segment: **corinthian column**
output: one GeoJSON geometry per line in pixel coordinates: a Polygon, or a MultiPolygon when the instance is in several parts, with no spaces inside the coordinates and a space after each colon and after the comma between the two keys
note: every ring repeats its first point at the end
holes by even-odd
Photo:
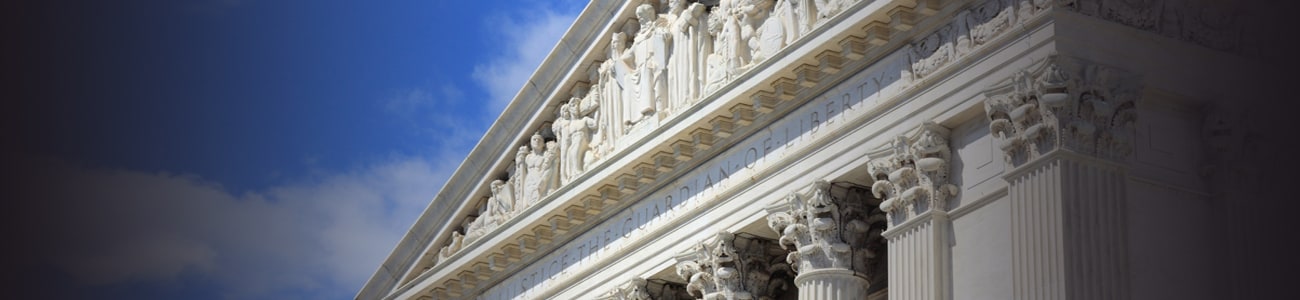
{"type": "Polygon", "coordinates": [[[1106,67],[1058,57],[1050,57],[985,92],[985,105],[992,135],[999,144],[1011,169],[1003,177],[1007,180],[1011,208],[1013,295],[1017,299],[1128,299],[1126,242],[1127,168],[1125,162],[1131,152],[1136,118],[1137,78],[1106,67]]]}
{"type": "Polygon", "coordinates": [[[868,154],[873,158],[868,164],[870,173],[876,181],[872,185],[872,195],[884,199],[879,206],[886,216],[889,229],[882,234],[888,241],[888,278],[908,278],[894,281],[889,290],[889,299],[948,299],[949,266],[951,258],[946,238],[951,226],[947,213],[947,199],[956,195],[957,187],[949,183],[949,167],[951,156],[948,140],[949,130],[933,122],[927,122],[907,135],[898,137],[886,147],[868,154]]]}
{"type": "Polygon", "coordinates": [[[869,291],[884,288],[872,284],[883,283],[883,244],[880,237],[885,218],[878,210],[874,209],[875,203],[866,188],[846,183],[832,184],[825,181],[816,181],[807,196],[795,193],[769,208],[768,225],[782,235],[778,243],[790,252],[785,258],[797,274],[794,280],[799,289],[799,299],[865,299],[869,291]]]}

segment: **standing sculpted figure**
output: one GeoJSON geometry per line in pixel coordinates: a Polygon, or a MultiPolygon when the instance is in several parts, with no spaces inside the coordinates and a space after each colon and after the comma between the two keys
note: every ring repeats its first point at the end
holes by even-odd
{"type": "MultiPolygon", "coordinates": [[[[634,66],[627,63],[623,58],[632,55],[626,45],[627,34],[623,32],[615,32],[611,37],[610,59],[605,62],[610,65],[607,79],[611,79],[606,87],[607,91],[606,95],[609,111],[613,112],[611,120],[606,123],[612,128],[611,134],[617,136],[610,142],[615,142],[627,132],[628,124],[632,124],[636,119],[633,111],[636,106],[633,102],[636,97],[637,83],[639,76],[635,71],[634,66]]],[[[635,23],[627,23],[631,26],[635,27],[635,23]]]]}
{"type": "MultiPolygon", "coordinates": [[[[558,152],[554,149],[547,149],[548,143],[545,143],[540,133],[535,133],[530,140],[530,148],[521,147],[515,163],[523,165],[520,196],[516,202],[522,202],[523,206],[515,206],[521,209],[533,205],[558,185],[557,174],[555,168],[557,157],[555,157],[558,152]]],[[[554,145],[552,141],[549,145],[554,145]]]]}
{"type": "Polygon", "coordinates": [[[692,104],[703,96],[704,85],[707,81],[706,71],[707,65],[706,56],[712,52],[712,40],[707,31],[707,22],[704,4],[693,3],[686,7],[684,0],[671,0],[670,5],[670,14],[676,16],[671,26],[673,50],[669,60],[670,83],[669,87],[671,91],[669,95],[671,110],[679,110],[692,104]]]}
{"type": "Polygon", "coordinates": [[[795,13],[794,14],[798,29],[799,36],[803,36],[812,30],[817,25],[819,12],[815,0],[794,0],[795,13]]]}
{"type": "Polygon", "coordinates": [[[748,0],[722,0],[719,7],[721,11],[722,22],[722,33],[718,38],[723,46],[723,54],[730,58],[727,64],[727,81],[734,79],[738,74],[743,72],[745,66],[750,62],[748,43],[742,33],[741,22],[742,15],[745,14],[742,1],[748,0]]]}
{"type": "Polygon", "coordinates": [[[586,170],[605,156],[606,151],[607,127],[604,119],[608,118],[605,113],[606,104],[602,104],[603,100],[604,82],[602,84],[604,64],[600,63],[588,68],[588,81],[591,85],[580,98],[579,115],[593,119],[595,126],[589,137],[587,149],[583,154],[583,164],[582,169],[586,170]]]}
{"type": "Polygon", "coordinates": [[[642,4],[636,8],[636,14],[640,27],[634,39],[631,50],[623,53],[620,62],[628,69],[635,70],[629,74],[628,81],[634,85],[633,108],[634,118],[627,120],[630,125],[655,116],[657,108],[662,106],[667,95],[666,65],[671,38],[666,31],[666,25],[662,23],[651,4],[642,4]]]}
{"type": "MultiPolygon", "coordinates": [[[[544,197],[559,188],[561,184],[560,177],[559,163],[561,160],[559,153],[559,147],[557,142],[548,140],[545,144],[545,150],[543,154],[542,161],[543,176],[539,194],[544,197]]],[[[535,201],[540,200],[540,196],[537,200],[533,200],[535,204],[535,201]]]]}
{"type": "Polygon", "coordinates": [[[560,106],[560,117],[553,125],[553,130],[557,135],[559,142],[560,162],[560,183],[565,185],[584,171],[584,160],[588,150],[588,146],[591,139],[591,131],[598,127],[594,118],[580,116],[578,107],[581,103],[575,98],[568,103],[560,106]]]}

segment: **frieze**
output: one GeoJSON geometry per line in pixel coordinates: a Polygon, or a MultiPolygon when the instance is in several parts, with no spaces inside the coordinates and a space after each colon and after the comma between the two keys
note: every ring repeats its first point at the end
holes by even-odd
{"type": "Polygon", "coordinates": [[[912,43],[910,48],[911,80],[921,81],[957,60],[970,55],[987,45],[1013,28],[1027,23],[1050,9],[1050,0],[985,0],[972,3],[970,7],[957,13],[953,21],[941,25],[932,32],[912,43]]]}
{"type": "Polygon", "coordinates": [[[1245,19],[1247,9],[1259,9],[1260,7],[1249,7],[1249,1],[1181,0],[1174,1],[1160,0],[1058,0],[1058,4],[1068,10],[1130,27],[1197,44],[1213,49],[1242,54],[1253,55],[1259,46],[1256,40],[1245,38],[1255,33],[1248,29],[1264,30],[1268,28],[1251,28],[1245,19]]]}

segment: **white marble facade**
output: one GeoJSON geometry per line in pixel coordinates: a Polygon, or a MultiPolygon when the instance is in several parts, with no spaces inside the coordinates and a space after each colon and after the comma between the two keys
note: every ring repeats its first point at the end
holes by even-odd
{"type": "Polygon", "coordinates": [[[358,295],[358,299],[1113,299],[1241,297],[1264,284],[1227,279],[1248,267],[1212,258],[1244,250],[1185,232],[1224,232],[1202,219],[1221,209],[1235,213],[1225,218],[1249,218],[1224,191],[1243,192],[1221,166],[1244,155],[1239,145],[1251,135],[1238,112],[1251,107],[1222,97],[1243,90],[1232,75],[1254,71],[1268,54],[1250,31],[1260,24],[1240,19],[1259,6],[1191,1],[1058,0],[723,0],[719,1],[653,0],[592,3],[560,44],[576,50],[533,74],[537,89],[525,88],[517,100],[542,104],[509,108],[493,130],[507,130],[473,150],[480,163],[458,171],[389,259],[358,295]],[[1181,66],[1211,62],[1219,72],[1192,72],[1181,66]]]}

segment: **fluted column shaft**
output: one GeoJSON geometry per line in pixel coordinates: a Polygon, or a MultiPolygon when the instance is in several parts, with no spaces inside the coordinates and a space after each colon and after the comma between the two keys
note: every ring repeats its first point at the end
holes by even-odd
{"type": "Polygon", "coordinates": [[[1013,292],[1016,299],[1128,299],[1126,262],[1126,188],[1123,169],[1096,159],[1065,151],[1057,151],[1025,166],[1007,178],[1012,212],[1012,244],[1013,292]]]}
{"type": "Polygon", "coordinates": [[[802,300],[811,299],[865,299],[869,284],[866,279],[856,275],[853,271],[845,269],[821,269],[800,273],[794,280],[799,289],[798,299],[802,300]]]}
{"type": "Polygon", "coordinates": [[[884,233],[884,237],[888,240],[888,250],[890,254],[888,264],[890,283],[889,299],[948,299],[947,285],[950,255],[949,246],[946,242],[948,219],[945,211],[929,211],[918,215],[908,222],[884,233]]]}

